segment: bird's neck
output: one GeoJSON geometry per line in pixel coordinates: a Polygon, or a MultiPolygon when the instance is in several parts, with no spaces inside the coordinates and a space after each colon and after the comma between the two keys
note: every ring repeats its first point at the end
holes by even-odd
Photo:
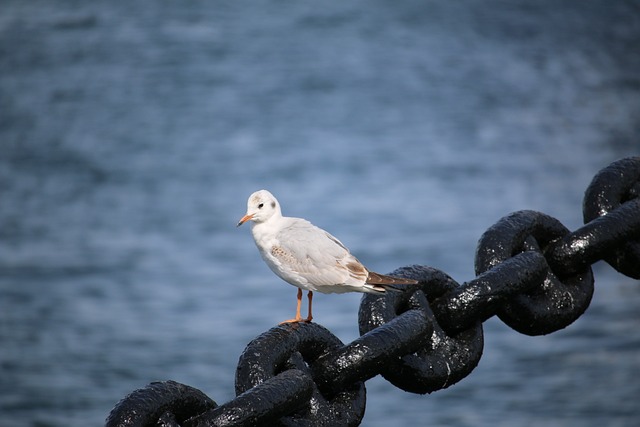
{"type": "Polygon", "coordinates": [[[263,241],[266,239],[271,239],[282,227],[283,216],[275,214],[266,220],[262,222],[252,224],[252,233],[254,238],[256,242],[263,241]]]}

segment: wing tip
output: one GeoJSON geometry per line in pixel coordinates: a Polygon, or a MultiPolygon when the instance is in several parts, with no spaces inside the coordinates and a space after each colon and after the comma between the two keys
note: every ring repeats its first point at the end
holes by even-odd
{"type": "Polygon", "coordinates": [[[379,285],[414,285],[419,283],[419,281],[412,279],[379,274],[374,272],[369,271],[366,283],[370,284],[379,285]]]}

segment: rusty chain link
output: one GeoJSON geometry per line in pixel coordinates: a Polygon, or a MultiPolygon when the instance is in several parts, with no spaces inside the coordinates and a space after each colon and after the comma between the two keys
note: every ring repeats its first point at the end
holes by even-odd
{"type": "Polygon", "coordinates": [[[495,315],[516,331],[529,335],[547,334],[568,326],[584,313],[590,303],[594,288],[591,264],[603,259],[621,273],[640,280],[640,156],[615,161],[596,175],[585,193],[583,212],[585,225],[572,233],[556,219],[536,211],[519,211],[504,217],[484,233],[478,244],[475,262],[476,278],[461,285],[438,269],[422,266],[403,267],[390,274],[419,280],[419,284],[407,291],[363,296],[359,312],[360,338],[346,345],[326,329],[315,323],[286,324],[272,328],[249,343],[240,358],[236,373],[236,398],[220,406],[197,389],[171,381],[153,383],[128,395],[115,406],[106,422],[107,427],[142,426],[255,426],[259,425],[312,426],[359,425],[365,413],[365,381],[379,374],[396,386],[406,391],[423,394],[449,387],[469,375],[479,362],[483,349],[483,322],[495,315]]]}

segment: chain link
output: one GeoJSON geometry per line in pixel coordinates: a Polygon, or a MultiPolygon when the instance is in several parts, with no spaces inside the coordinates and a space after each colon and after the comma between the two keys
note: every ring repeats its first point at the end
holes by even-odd
{"type": "MultiPolygon", "coordinates": [[[[560,267],[554,271],[546,262],[545,275],[537,285],[529,290],[515,295],[501,306],[497,314],[502,321],[518,332],[529,335],[539,335],[551,333],[566,327],[578,318],[588,307],[593,294],[594,284],[593,274],[590,267],[584,267],[580,272],[568,276],[560,267]]],[[[519,211],[501,219],[484,233],[479,242],[475,262],[476,274],[481,274],[509,259],[515,253],[523,251],[543,254],[550,244],[568,235],[570,231],[557,220],[547,215],[533,211],[519,211]]]]}
{"type": "Polygon", "coordinates": [[[197,389],[171,381],[157,382],[133,392],[118,403],[107,419],[106,427],[143,426],[256,426],[260,425],[311,426],[359,425],[365,413],[365,381],[379,374],[396,386],[406,391],[423,394],[449,387],[469,375],[479,362],[483,349],[483,322],[495,315],[516,331],[529,335],[548,334],[568,326],[584,313],[592,298],[594,286],[591,264],[603,259],[621,273],[640,280],[640,156],[616,161],[596,175],[586,192],[583,206],[584,226],[571,232],[555,218],[536,211],[519,211],[504,217],[484,233],[478,244],[475,261],[476,278],[461,285],[438,269],[422,266],[403,267],[390,274],[415,279],[420,283],[406,291],[363,296],[359,312],[360,338],[346,345],[325,328],[315,323],[286,324],[270,329],[249,343],[239,360],[236,375],[236,398],[220,406],[197,389]]]}

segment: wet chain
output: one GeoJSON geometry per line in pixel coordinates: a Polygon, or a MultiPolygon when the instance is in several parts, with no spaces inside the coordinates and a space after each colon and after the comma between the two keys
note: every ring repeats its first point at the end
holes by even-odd
{"type": "Polygon", "coordinates": [[[566,327],[582,315],[589,306],[594,291],[593,262],[604,260],[624,275],[640,280],[640,156],[615,161],[596,175],[586,191],[583,206],[584,226],[572,232],[554,218],[536,211],[518,211],[504,217],[483,234],[478,244],[475,261],[476,278],[461,285],[440,270],[424,266],[403,267],[390,274],[418,280],[419,284],[407,291],[363,296],[359,312],[360,337],[346,345],[325,328],[315,323],[286,324],[272,328],[250,342],[240,358],[236,373],[236,398],[219,406],[197,389],[171,381],[155,382],[128,395],[115,406],[106,422],[107,427],[142,426],[316,426],[359,426],[365,411],[365,381],[379,374],[404,391],[423,394],[449,387],[470,374],[479,362],[483,349],[483,322],[495,315],[517,332],[529,335],[548,334],[566,327]]]}

